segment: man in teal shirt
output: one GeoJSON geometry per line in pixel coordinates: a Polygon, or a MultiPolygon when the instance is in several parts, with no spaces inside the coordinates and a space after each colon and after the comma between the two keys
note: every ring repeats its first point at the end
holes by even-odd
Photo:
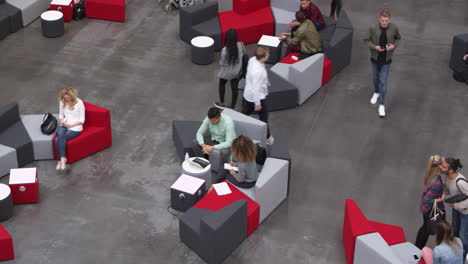
{"type": "Polygon", "coordinates": [[[197,133],[193,148],[195,156],[209,158],[212,171],[217,172],[222,172],[223,164],[228,161],[228,158],[230,154],[230,149],[232,142],[236,137],[234,123],[230,117],[222,114],[220,108],[213,107],[209,109],[207,116],[203,121],[197,133]]]}

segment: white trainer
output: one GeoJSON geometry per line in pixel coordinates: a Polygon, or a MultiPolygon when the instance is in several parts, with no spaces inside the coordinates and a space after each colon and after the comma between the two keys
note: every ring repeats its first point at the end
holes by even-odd
{"type": "Polygon", "coordinates": [[[56,168],[57,171],[61,170],[61,162],[58,162],[56,168]]]}
{"type": "Polygon", "coordinates": [[[274,141],[274,138],[271,134],[269,138],[268,138],[266,143],[268,144],[266,145],[273,145],[274,141]]]}
{"type": "Polygon", "coordinates": [[[385,110],[385,106],[383,105],[379,105],[378,112],[380,117],[385,117],[386,115],[385,110]]]}
{"type": "Polygon", "coordinates": [[[373,93],[373,95],[370,101],[372,105],[373,104],[376,104],[379,97],[379,93],[373,93]]]}

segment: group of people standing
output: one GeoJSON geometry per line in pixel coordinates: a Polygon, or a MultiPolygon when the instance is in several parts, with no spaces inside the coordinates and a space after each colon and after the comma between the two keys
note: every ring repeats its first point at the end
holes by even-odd
{"type": "Polygon", "coordinates": [[[422,250],[424,259],[427,264],[463,264],[468,250],[468,199],[458,198],[454,200],[455,197],[463,197],[468,194],[468,183],[466,179],[459,171],[463,166],[459,159],[451,158],[445,158],[440,155],[433,155],[429,159],[424,180],[424,190],[421,196],[420,209],[423,219],[423,224],[420,228],[417,234],[415,245],[422,250]],[[436,235],[436,247],[432,250],[425,246],[430,235],[436,235]],[[452,226],[445,219],[445,204],[452,209],[452,226]]]}

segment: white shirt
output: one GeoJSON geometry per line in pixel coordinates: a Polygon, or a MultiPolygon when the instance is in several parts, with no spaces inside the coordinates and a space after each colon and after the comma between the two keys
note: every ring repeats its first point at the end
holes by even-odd
{"type": "Polygon", "coordinates": [[[81,125],[73,126],[75,127],[70,128],[70,130],[79,132],[83,130],[83,128],[82,124],[84,124],[85,118],[85,108],[83,103],[82,100],[78,99],[77,98],[77,102],[73,109],[67,108],[69,107],[64,107],[62,101],[59,101],[59,118],[63,118],[65,123],[70,125],[81,121],[81,125]]]}
{"type": "Polygon", "coordinates": [[[248,62],[247,72],[246,77],[246,84],[244,90],[243,96],[245,100],[255,103],[255,105],[261,105],[260,101],[266,98],[268,94],[268,89],[269,83],[266,69],[264,64],[258,61],[255,56],[250,58],[248,62]]]}

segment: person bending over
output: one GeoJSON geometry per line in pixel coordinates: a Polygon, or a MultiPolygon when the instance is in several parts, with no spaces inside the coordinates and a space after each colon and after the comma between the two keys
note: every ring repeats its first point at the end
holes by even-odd
{"type": "Polygon", "coordinates": [[[295,15],[296,19],[300,24],[298,28],[294,33],[292,37],[290,33],[281,33],[279,39],[282,40],[286,40],[288,45],[286,55],[290,54],[292,52],[297,52],[301,53],[302,57],[306,57],[317,53],[322,51],[323,45],[320,35],[317,31],[315,27],[311,21],[306,19],[302,11],[298,11],[295,15]]]}
{"type": "MultiPolygon", "coordinates": [[[[300,9],[299,11],[303,12],[306,18],[307,19],[311,21],[315,26],[317,31],[319,31],[325,28],[326,24],[322,14],[319,8],[309,0],[301,0],[300,3],[300,9]]],[[[294,33],[300,25],[300,24],[297,20],[293,20],[289,25],[289,29],[290,29],[292,33],[294,33]]]]}
{"type": "Polygon", "coordinates": [[[216,107],[211,107],[208,111],[207,116],[203,121],[199,129],[198,129],[194,143],[193,149],[195,156],[208,158],[212,164],[212,168],[215,172],[219,172],[219,166],[227,162],[230,153],[230,149],[233,139],[236,137],[234,123],[230,117],[222,114],[220,109],[216,107]],[[220,154],[220,160],[213,160],[211,155],[215,150],[219,150],[220,154]]]}
{"type": "Polygon", "coordinates": [[[58,154],[59,160],[56,167],[56,170],[64,170],[66,167],[67,158],[65,156],[66,145],[67,141],[77,137],[83,129],[83,125],[85,121],[85,108],[82,100],[78,98],[78,94],[76,90],[71,87],[63,87],[59,93],[59,126],[55,143],[56,150],[58,154]]]}
{"type": "Polygon", "coordinates": [[[215,103],[216,106],[221,107],[225,107],[225,91],[226,83],[230,80],[232,94],[232,98],[230,108],[234,109],[237,101],[238,95],[238,84],[240,79],[240,75],[242,67],[242,58],[244,55],[245,48],[242,42],[238,42],[238,35],[236,29],[229,29],[226,34],[225,41],[225,47],[222,49],[219,62],[220,66],[220,70],[218,74],[219,80],[219,93],[220,101],[215,103]]]}
{"type": "Polygon", "coordinates": [[[234,162],[230,162],[230,165],[238,168],[238,171],[230,170],[230,171],[226,178],[229,182],[239,187],[244,188],[251,188],[255,186],[256,181],[258,178],[258,171],[256,161],[256,146],[252,140],[248,137],[242,135],[233,140],[231,150],[231,155],[234,162]]]}

